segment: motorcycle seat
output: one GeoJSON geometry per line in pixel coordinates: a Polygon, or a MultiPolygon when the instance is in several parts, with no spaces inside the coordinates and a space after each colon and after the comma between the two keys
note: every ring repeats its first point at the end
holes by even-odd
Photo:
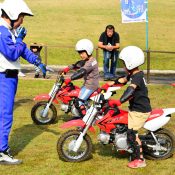
{"type": "Polygon", "coordinates": [[[148,121],[161,116],[163,113],[163,109],[153,109],[151,112],[150,116],[149,117],[146,121],[148,121]]]}

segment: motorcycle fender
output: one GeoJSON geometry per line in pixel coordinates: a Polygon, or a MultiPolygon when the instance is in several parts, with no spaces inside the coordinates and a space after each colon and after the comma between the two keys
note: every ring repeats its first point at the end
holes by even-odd
{"type": "Polygon", "coordinates": [[[175,113],[175,108],[166,108],[168,109],[163,109],[163,114],[159,117],[155,118],[151,120],[146,121],[144,125],[144,128],[151,131],[155,131],[159,129],[163,126],[169,122],[171,115],[169,114],[175,113]]]}
{"type": "MultiPolygon", "coordinates": [[[[84,127],[85,125],[84,121],[79,119],[80,120],[72,120],[65,123],[60,126],[63,130],[64,129],[72,127],[84,127]]],[[[89,129],[89,131],[93,132],[94,134],[95,132],[95,131],[94,127],[91,126],[89,129]]]]}
{"type": "MultiPolygon", "coordinates": [[[[48,101],[50,99],[50,95],[48,94],[41,94],[36,96],[32,99],[35,101],[48,101]]],[[[54,98],[53,103],[58,104],[59,102],[55,99],[54,98]]]]}

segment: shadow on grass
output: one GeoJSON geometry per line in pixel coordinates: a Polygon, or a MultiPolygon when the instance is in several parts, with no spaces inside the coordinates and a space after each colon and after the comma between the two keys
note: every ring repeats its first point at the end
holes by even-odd
{"type": "Polygon", "coordinates": [[[62,120],[64,122],[68,122],[73,116],[70,114],[62,114],[61,116],[60,114],[58,120],[62,120]]]}
{"type": "Polygon", "coordinates": [[[49,132],[57,136],[60,134],[60,133],[52,129],[48,128],[48,126],[47,125],[43,126],[45,125],[41,126],[43,125],[38,125],[36,126],[44,132],[49,132]]]}
{"type": "Polygon", "coordinates": [[[98,143],[94,145],[94,152],[95,152],[100,155],[102,156],[115,158],[118,159],[129,158],[129,153],[125,152],[127,153],[123,153],[117,152],[115,148],[114,147],[114,151],[112,145],[104,145],[100,143],[98,143]]]}
{"type": "Polygon", "coordinates": [[[25,103],[29,103],[34,100],[30,99],[20,99],[16,101],[15,100],[14,110],[17,110],[15,109],[21,106],[25,103]]]}
{"type": "Polygon", "coordinates": [[[41,126],[33,124],[27,124],[29,125],[25,125],[20,128],[15,129],[12,134],[10,138],[10,141],[9,146],[10,144],[12,148],[13,146],[12,152],[13,150],[13,155],[16,155],[26,147],[34,138],[38,136],[44,132],[50,132],[54,134],[55,135],[59,135],[60,133],[52,129],[48,128],[48,126],[41,126]]]}
{"type": "MultiPolygon", "coordinates": [[[[52,124],[56,124],[60,122],[58,121],[61,121],[65,122],[70,121],[68,120],[72,117],[71,116],[64,114],[60,114],[62,115],[57,114],[57,118],[56,119],[52,124]]],[[[50,123],[49,125],[51,125],[50,123]]],[[[41,124],[40,126],[42,126],[41,124]]],[[[38,124],[38,126],[39,126],[39,125],[38,124]]],[[[43,126],[44,126],[44,125],[43,124],[43,126]]],[[[46,126],[46,125],[45,124],[45,126],[46,126]]]]}

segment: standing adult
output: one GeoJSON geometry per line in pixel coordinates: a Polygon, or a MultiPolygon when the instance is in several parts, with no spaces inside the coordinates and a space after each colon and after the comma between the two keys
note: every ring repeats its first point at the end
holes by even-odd
{"type": "Polygon", "coordinates": [[[103,49],[103,54],[104,58],[103,63],[104,76],[104,80],[109,80],[115,78],[116,66],[117,68],[118,52],[119,54],[118,50],[120,47],[120,39],[119,35],[115,30],[114,26],[112,25],[107,25],[105,31],[101,33],[99,40],[98,45],[99,48],[103,49]]]}
{"type": "Polygon", "coordinates": [[[39,67],[42,71],[45,76],[46,74],[46,69],[45,65],[41,63],[40,59],[34,53],[29,50],[23,40],[26,34],[25,28],[20,26],[23,22],[25,16],[33,16],[32,12],[27,5],[23,0],[4,0],[0,7],[2,12],[0,20],[0,99],[1,97],[0,104],[0,164],[20,164],[22,161],[12,157],[9,151],[9,143],[8,145],[9,134],[12,126],[13,118],[13,113],[14,101],[17,88],[18,80],[18,73],[20,69],[20,62],[19,57],[22,57],[30,63],[34,64],[39,67]]]}

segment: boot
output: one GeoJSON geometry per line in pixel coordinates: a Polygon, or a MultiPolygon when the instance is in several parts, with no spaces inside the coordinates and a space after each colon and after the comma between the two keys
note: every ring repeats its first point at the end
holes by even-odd
{"type": "Polygon", "coordinates": [[[82,116],[86,115],[86,109],[84,105],[81,105],[80,108],[81,114],[82,116]]]}
{"type": "Polygon", "coordinates": [[[144,159],[142,154],[143,154],[140,150],[140,144],[139,146],[138,144],[134,147],[133,152],[131,155],[131,160],[128,164],[127,166],[130,168],[139,168],[147,166],[146,165],[145,159],[144,159]]]}

